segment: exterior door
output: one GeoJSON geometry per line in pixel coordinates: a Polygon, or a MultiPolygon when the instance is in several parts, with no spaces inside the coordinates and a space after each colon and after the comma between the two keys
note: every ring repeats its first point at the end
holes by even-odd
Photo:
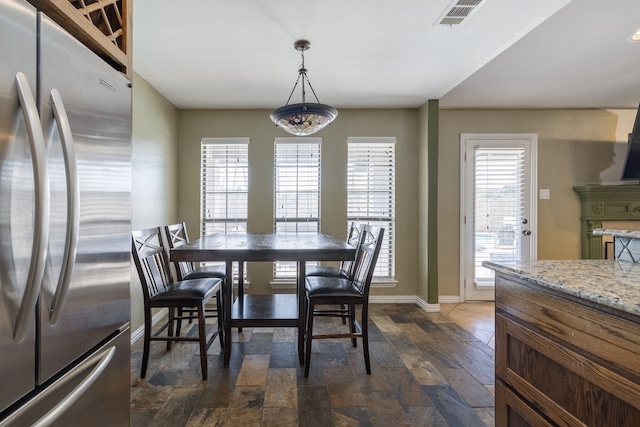
{"type": "Polygon", "coordinates": [[[482,261],[503,262],[532,260],[536,258],[536,240],[535,236],[536,218],[536,180],[537,134],[461,134],[461,262],[461,300],[495,300],[494,272],[482,266],[482,261]]]}

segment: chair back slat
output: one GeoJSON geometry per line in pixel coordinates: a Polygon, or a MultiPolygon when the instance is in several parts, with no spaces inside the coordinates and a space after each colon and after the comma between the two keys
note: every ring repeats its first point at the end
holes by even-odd
{"type": "Polygon", "coordinates": [[[364,225],[361,229],[361,233],[355,260],[354,262],[352,282],[355,288],[367,299],[369,290],[378,257],[381,247],[384,234],[384,229],[379,227],[364,225]]]}
{"type": "MultiPolygon", "coordinates": [[[[361,225],[354,221],[350,225],[347,238],[347,243],[352,246],[357,248],[360,239],[361,231],[361,225]]],[[[350,260],[342,261],[340,268],[342,271],[346,273],[349,278],[353,277],[354,268],[355,264],[355,256],[354,260],[350,260]]]]}
{"type": "Polygon", "coordinates": [[[162,236],[160,227],[147,229],[132,231],[132,252],[137,271],[141,282],[145,303],[157,293],[165,291],[172,281],[167,255],[162,239],[162,236]]]}
{"type": "Polygon", "coordinates": [[[161,251],[151,256],[147,257],[142,261],[144,262],[148,272],[147,278],[151,296],[163,291],[167,288],[170,283],[170,278],[168,272],[163,267],[166,263],[165,256],[161,251]]]}
{"type": "MultiPolygon", "coordinates": [[[[181,223],[173,224],[165,226],[165,233],[169,249],[171,249],[182,246],[189,242],[188,234],[185,223],[181,223]]],[[[196,269],[193,262],[182,262],[173,262],[174,265],[178,281],[183,280],[186,275],[196,269]]]]}

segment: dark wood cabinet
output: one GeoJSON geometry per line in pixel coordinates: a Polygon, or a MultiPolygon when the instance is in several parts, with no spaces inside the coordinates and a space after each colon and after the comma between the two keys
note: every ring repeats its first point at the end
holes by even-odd
{"type": "Polygon", "coordinates": [[[640,317],[557,291],[517,277],[502,273],[496,273],[496,426],[598,426],[607,427],[640,426],[640,317]]]}
{"type": "Polygon", "coordinates": [[[46,14],[90,49],[124,74],[131,80],[133,76],[132,61],[132,0],[27,0],[35,7],[46,14]]]}

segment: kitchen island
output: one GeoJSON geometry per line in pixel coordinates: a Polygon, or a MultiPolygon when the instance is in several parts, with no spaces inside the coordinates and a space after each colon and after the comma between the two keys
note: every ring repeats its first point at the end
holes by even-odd
{"type": "Polygon", "coordinates": [[[640,426],[640,263],[609,260],[566,260],[561,261],[536,261],[508,264],[484,262],[484,266],[495,271],[496,279],[496,426],[550,426],[557,425],[580,426],[640,426]]]}

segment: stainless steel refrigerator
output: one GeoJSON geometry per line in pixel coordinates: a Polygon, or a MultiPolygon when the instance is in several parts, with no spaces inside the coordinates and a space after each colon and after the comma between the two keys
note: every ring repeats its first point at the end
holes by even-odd
{"type": "Polygon", "coordinates": [[[127,79],[29,4],[21,0],[0,0],[0,425],[125,426],[129,424],[130,305],[129,300],[130,265],[131,85],[127,79]]]}

